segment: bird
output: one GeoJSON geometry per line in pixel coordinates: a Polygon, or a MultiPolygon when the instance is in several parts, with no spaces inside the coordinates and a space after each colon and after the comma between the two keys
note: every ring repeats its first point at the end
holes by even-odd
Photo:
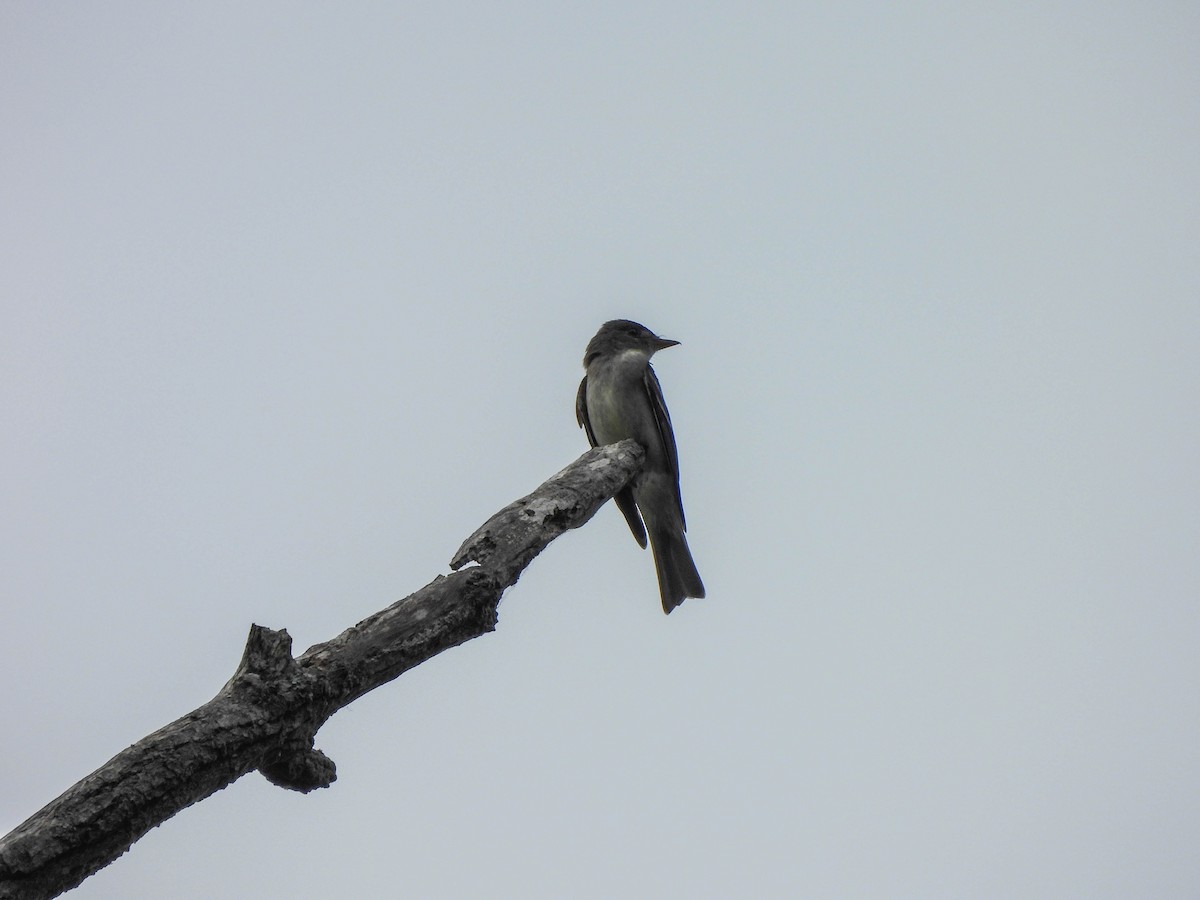
{"type": "Polygon", "coordinates": [[[587,345],[583,359],[585,373],[576,396],[576,418],[593,448],[632,438],[645,448],[643,468],[634,480],[613,497],[640,547],[646,548],[648,536],[656,568],[663,610],[668,615],[687,598],[704,598],[705,589],[687,544],[685,517],[680,493],[678,454],[671,421],[656,374],[650,364],[651,357],[660,350],[679,345],[678,341],[659,337],[639,323],[621,318],[604,323],[587,345]]]}

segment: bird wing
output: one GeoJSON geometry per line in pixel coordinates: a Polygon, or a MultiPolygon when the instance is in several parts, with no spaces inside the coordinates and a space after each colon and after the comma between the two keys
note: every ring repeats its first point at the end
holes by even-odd
{"type": "Polygon", "coordinates": [[[577,394],[576,403],[576,415],[578,425],[584,429],[590,445],[593,447],[597,446],[597,441],[594,434],[588,416],[586,402],[587,375],[585,375],[581,381],[577,394]]]}
{"type": "Polygon", "coordinates": [[[679,469],[677,449],[669,414],[663,396],[660,384],[652,367],[647,363],[644,384],[653,414],[667,457],[668,466],[673,479],[674,493],[680,516],[680,523],[686,528],[679,484],[679,469]]]}
{"type": "MultiPolygon", "coordinates": [[[[624,517],[636,541],[644,550],[647,546],[647,534],[630,487],[626,486],[614,496],[614,502],[624,517]]],[[[587,378],[585,374],[580,384],[576,400],[576,414],[578,425],[585,430],[590,446],[597,447],[598,443],[591,426],[587,411],[586,395],[587,378]]]]}

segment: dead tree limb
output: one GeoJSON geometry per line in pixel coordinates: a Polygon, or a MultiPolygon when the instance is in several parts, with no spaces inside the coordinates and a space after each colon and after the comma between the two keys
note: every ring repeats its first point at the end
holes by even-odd
{"type": "Polygon", "coordinates": [[[124,853],[142,834],[255,769],[276,785],[303,792],[330,785],[336,778],[334,763],[314,746],[316,732],[339,709],[444,650],[494,630],[500,597],[541,550],[565,531],[582,525],[641,469],[643,450],[629,440],[591,450],[525,497],[502,509],[466,540],[451,562],[450,573],[294,659],[289,634],[253,624],[238,670],[212,700],[124,750],[0,840],[0,900],[39,900],[60,895],[124,853]]]}

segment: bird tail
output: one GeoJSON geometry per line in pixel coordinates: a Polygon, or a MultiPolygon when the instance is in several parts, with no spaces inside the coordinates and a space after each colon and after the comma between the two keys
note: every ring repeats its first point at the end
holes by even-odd
{"type": "Polygon", "coordinates": [[[659,529],[651,531],[650,540],[656,567],[664,612],[668,614],[687,598],[704,598],[705,589],[692,557],[682,529],[659,529]]]}

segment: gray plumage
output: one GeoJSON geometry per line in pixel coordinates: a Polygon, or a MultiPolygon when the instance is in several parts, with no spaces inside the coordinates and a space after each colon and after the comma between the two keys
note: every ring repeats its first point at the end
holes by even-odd
{"type": "Polygon", "coordinates": [[[659,338],[643,326],[625,319],[606,322],[587,345],[583,362],[586,372],[576,396],[576,418],[593,446],[607,445],[631,437],[647,450],[643,470],[634,483],[617,494],[614,499],[639,545],[646,548],[648,536],[656,566],[663,609],[668,614],[688,597],[703,598],[706,593],[685,538],[686,525],[680,493],[678,455],[670,418],[650,358],[656,351],[679,344],[675,341],[659,338]]]}

